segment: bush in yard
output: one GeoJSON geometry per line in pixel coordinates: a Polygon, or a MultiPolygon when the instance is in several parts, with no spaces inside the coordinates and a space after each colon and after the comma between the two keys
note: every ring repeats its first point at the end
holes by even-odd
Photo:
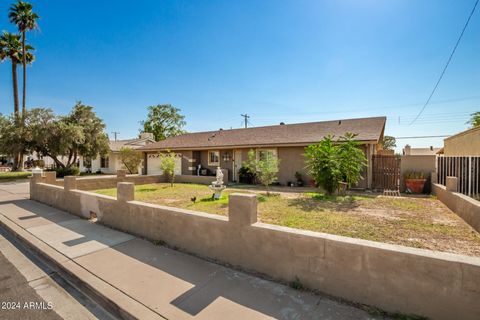
{"type": "Polygon", "coordinates": [[[358,183],[362,177],[362,173],[363,169],[367,166],[367,160],[364,153],[360,147],[360,143],[354,139],[358,135],[355,134],[347,132],[344,136],[340,137],[339,141],[342,142],[338,145],[340,162],[340,168],[343,176],[344,182],[346,182],[349,188],[354,184],[358,183]]]}
{"type": "Polygon", "coordinates": [[[333,136],[328,135],[317,144],[307,146],[305,149],[306,165],[310,175],[314,178],[316,183],[321,186],[330,194],[334,192],[338,187],[338,183],[342,177],[342,171],[341,171],[338,146],[336,146],[333,140],[333,136]]]}
{"type": "Polygon", "coordinates": [[[175,153],[168,151],[165,153],[160,153],[160,168],[163,172],[163,173],[167,175],[170,180],[171,186],[173,187],[175,175],[174,176],[175,162],[177,156],[175,153]]]}
{"type": "Polygon", "coordinates": [[[247,168],[252,172],[254,172],[256,177],[260,183],[266,187],[267,196],[269,194],[269,186],[277,181],[278,169],[280,161],[275,155],[268,151],[260,152],[258,157],[258,159],[254,150],[250,150],[248,153],[248,160],[243,163],[243,166],[247,168]]]}
{"type": "Polygon", "coordinates": [[[53,171],[56,171],[56,176],[60,178],[67,176],[76,176],[80,175],[80,171],[78,167],[76,166],[72,166],[68,167],[58,167],[53,171]]]}
{"type": "Polygon", "coordinates": [[[254,182],[255,177],[255,173],[247,167],[243,166],[239,169],[238,176],[239,174],[239,181],[240,183],[253,184],[254,182]]]}
{"type": "Polygon", "coordinates": [[[131,148],[127,147],[122,147],[120,150],[120,159],[123,164],[131,175],[132,174],[138,173],[138,167],[140,164],[142,160],[142,154],[139,152],[131,148]]]}
{"type": "Polygon", "coordinates": [[[340,138],[338,142],[334,141],[334,136],[329,135],[317,144],[307,146],[305,150],[306,164],[310,174],[313,176],[317,184],[321,186],[331,195],[338,187],[339,182],[344,181],[350,186],[356,183],[362,178],[361,174],[367,162],[367,160],[357,141],[354,140],[356,135],[348,132],[340,138]]]}

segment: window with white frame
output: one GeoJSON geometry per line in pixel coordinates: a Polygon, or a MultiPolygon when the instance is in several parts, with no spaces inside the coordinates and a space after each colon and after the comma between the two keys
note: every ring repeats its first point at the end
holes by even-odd
{"type": "Polygon", "coordinates": [[[256,155],[258,160],[264,160],[268,157],[278,158],[277,157],[277,150],[275,149],[257,149],[257,153],[256,155]]]}
{"type": "Polygon", "coordinates": [[[208,153],[208,165],[211,166],[219,166],[220,164],[220,152],[217,150],[209,150],[208,153]]]}

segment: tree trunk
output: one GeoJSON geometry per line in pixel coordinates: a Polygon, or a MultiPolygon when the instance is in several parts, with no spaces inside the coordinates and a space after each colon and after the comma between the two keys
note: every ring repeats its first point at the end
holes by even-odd
{"type": "Polygon", "coordinates": [[[22,124],[25,120],[26,114],[26,65],[26,53],[25,51],[26,33],[27,32],[23,31],[22,39],[22,43],[23,67],[23,94],[22,99],[23,97],[22,104],[22,124]]]}
{"type": "Polygon", "coordinates": [[[12,76],[13,86],[14,104],[14,108],[15,120],[17,121],[17,125],[18,125],[19,113],[19,104],[18,89],[17,70],[17,64],[16,62],[12,60],[12,76]]]}
{"type": "MultiPolygon", "coordinates": [[[[13,84],[14,106],[14,113],[15,121],[17,128],[20,124],[19,113],[19,104],[18,89],[17,68],[17,64],[13,59],[12,61],[12,80],[13,84]]],[[[21,156],[20,152],[18,152],[13,155],[14,159],[13,170],[16,171],[23,167],[23,158],[20,158],[21,156]]]]}

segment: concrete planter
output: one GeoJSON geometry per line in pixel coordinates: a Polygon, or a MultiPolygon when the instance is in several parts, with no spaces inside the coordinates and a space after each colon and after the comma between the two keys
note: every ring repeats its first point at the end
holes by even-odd
{"type": "Polygon", "coordinates": [[[413,193],[421,193],[423,192],[426,181],[426,179],[405,179],[405,184],[408,189],[413,193]]]}

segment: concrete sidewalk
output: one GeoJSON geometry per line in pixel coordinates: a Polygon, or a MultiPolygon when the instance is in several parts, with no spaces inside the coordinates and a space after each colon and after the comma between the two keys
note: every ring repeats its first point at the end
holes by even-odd
{"type": "Polygon", "coordinates": [[[227,268],[163,246],[157,246],[149,242],[76,217],[56,209],[38,203],[25,198],[27,185],[21,186],[13,184],[9,186],[0,185],[0,222],[17,235],[53,257],[60,264],[74,273],[91,287],[97,286],[106,298],[123,302],[118,308],[131,306],[142,312],[136,313],[124,310],[132,316],[143,314],[142,318],[197,319],[385,319],[381,316],[373,316],[358,308],[321,296],[295,290],[286,286],[227,268]]]}

